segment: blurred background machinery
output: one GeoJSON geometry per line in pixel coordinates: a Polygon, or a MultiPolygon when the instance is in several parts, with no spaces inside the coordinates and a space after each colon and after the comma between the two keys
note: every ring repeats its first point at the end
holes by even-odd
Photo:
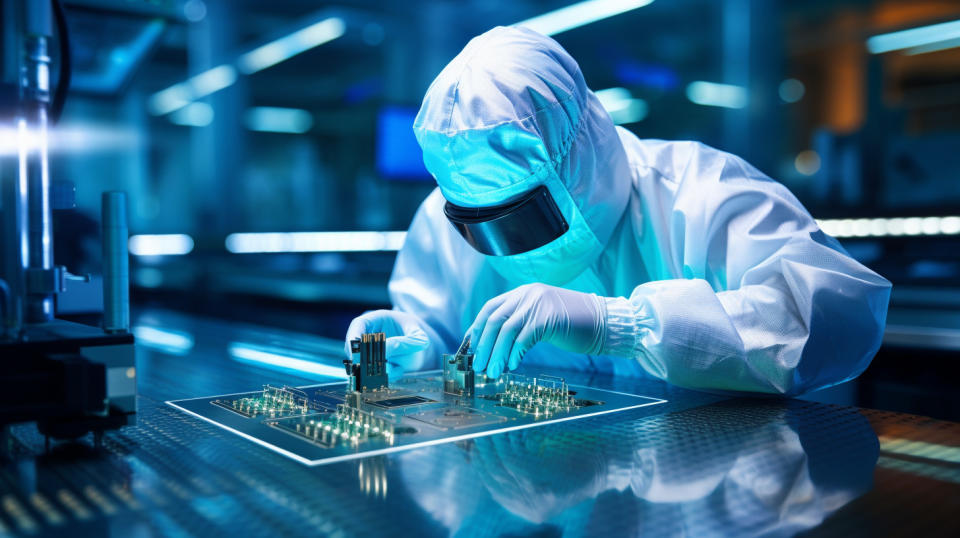
{"type": "MultiPolygon", "coordinates": [[[[133,314],[160,309],[297,329],[339,340],[355,314],[389,304],[385,284],[411,218],[434,184],[423,167],[410,127],[428,83],[470,38],[492,27],[523,22],[557,39],[575,58],[616,123],[644,138],[695,139],[740,155],[788,187],[856,258],[895,282],[885,345],[864,377],[815,397],[957,419],[956,378],[944,374],[955,368],[960,347],[960,137],[960,4],[950,0],[646,0],[593,3],[590,11],[567,9],[573,0],[414,0],[410,2],[281,0],[64,0],[71,39],[72,91],[50,140],[50,177],[77,184],[75,208],[54,212],[54,258],[76,274],[101,273],[98,236],[101,191],[128,192],[133,314]]],[[[97,324],[103,306],[97,291],[69,280],[55,307],[61,316],[97,324]]],[[[140,322],[131,329],[143,346],[169,350],[192,346],[194,336],[140,322]]],[[[17,149],[6,133],[0,142],[4,160],[17,149]]],[[[5,30],[4,51],[17,46],[5,30]]]]}
{"type": "Polygon", "coordinates": [[[69,181],[52,182],[49,167],[49,149],[58,145],[50,133],[61,117],[71,78],[69,34],[64,7],[59,1],[3,1],[2,6],[3,45],[0,66],[2,70],[0,112],[0,210],[0,314],[0,426],[6,435],[8,424],[34,420],[47,438],[75,438],[93,431],[98,444],[103,431],[129,424],[136,409],[135,354],[129,323],[126,199],[123,192],[104,193],[102,200],[102,279],[102,328],[54,318],[57,295],[67,293],[67,282],[80,282],[80,287],[90,289],[91,276],[76,276],[53,255],[53,210],[73,208],[73,186],[69,181]]]}

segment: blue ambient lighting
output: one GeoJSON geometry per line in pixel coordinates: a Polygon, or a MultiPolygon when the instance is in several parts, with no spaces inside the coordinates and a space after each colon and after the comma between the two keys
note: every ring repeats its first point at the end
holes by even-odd
{"type": "Polygon", "coordinates": [[[342,19],[335,17],[331,17],[315,23],[281,38],[261,46],[241,56],[238,61],[239,68],[245,74],[251,74],[277,64],[306,51],[335,39],[343,35],[346,27],[342,19]]]}
{"type": "Polygon", "coordinates": [[[625,124],[637,122],[642,120],[647,116],[648,110],[647,103],[641,99],[633,98],[630,92],[624,88],[616,87],[596,91],[595,93],[604,108],[608,113],[615,124],[625,124]]]}
{"type": "Polygon", "coordinates": [[[868,39],[866,43],[868,50],[874,54],[878,54],[905,49],[916,49],[908,52],[913,54],[960,46],[960,20],[953,21],[873,36],[868,39]]]}
{"type": "Polygon", "coordinates": [[[747,104],[747,93],[746,88],[734,85],[702,81],[696,81],[689,84],[686,89],[686,94],[689,100],[696,104],[707,106],[712,106],[736,109],[744,108],[747,104]]]}
{"type": "Polygon", "coordinates": [[[185,354],[194,347],[194,339],[192,335],[186,332],[167,329],[162,329],[146,326],[133,326],[132,331],[138,344],[172,354],[181,355],[185,354]]]}
{"type": "Polygon", "coordinates": [[[236,81],[237,75],[235,68],[229,65],[223,64],[194,76],[184,82],[176,84],[151,96],[149,103],[150,112],[155,115],[164,115],[184,107],[195,100],[230,86],[236,81]]]}
{"type": "MultiPolygon", "coordinates": [[[[321,363],[294,355],[288,350],[283,350],[235,342],[230,344],[228,351],[233,358],[238,360],[255,363],[268,368],[301,374],[307,374],[324,377],[331,377],[345,379],[347,375],[342,365],[336,366],[321,363]]],[[[309,357],[305,353],[302,357],[309,357]]]]}
{"type": "Polygon", "coordinates": [[[313,126],[313,117],[308,111],[299,109],[272,107],[255,107],[247,110],[245,119],[247,128],[254,131],[298,134],[306,132],[313,126]]]}
{"type": "Polygon", "coordinates": [[[184,234],[157,234],[145,235],[134,235],[129,238],[128,245],[131,254],[138,256],[158,256],[185,255],[192,251],[194,247],[194,241],[191,236],[184,234]]]}
{"type": "Polygon", "coordinates": [[[352,232],[291,232],[269,233],[233,233],[226,238],[225,245],[230,253],[273,253],[296,252],[342,252],[397,251],[402,247],[406,235],[406,231],[354,231],[352,232]]]}
{"type": "Polygon", "coordinates": [[[412,128],[417,112],[417,108],[398,106],[385,106],[378,112],[376,139],[376,165],[378,173],[386,179],[401,180],[415,180],[433,181],[433,178],[423,163],[423,154],[412,128]]]}
{"type": "Polygon", "coordinates": [[[586,0],[514,24],[513,26],[521,26],[529,28],[548,36],[554,35],[588,24],[652,4],[653,0],[586,0]]]}
{"type": "Polygon", "coordinates": [[[209,104],[201,102],[193,102],[171,113],[168,120],[177,125],[195,127],[203,127],[212,123],[214,116],[213,108],[209,104]]]}

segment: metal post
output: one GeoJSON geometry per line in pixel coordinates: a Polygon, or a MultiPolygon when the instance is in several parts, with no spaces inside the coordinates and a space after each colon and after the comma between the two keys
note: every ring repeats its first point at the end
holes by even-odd
{"type": "Polygon", "coordinates": [[[21,98],[23,104],[19,121],[20,151],[20,171],[21,190],[26,189],[27,234],[21,235],[21,241],[25,239],[26,262],[27,272],[37,276],[28,278],[26,309],[25,315],[27,323],[41,323],[51,320],[54,312],[53,296],[56,289],[53,277],[53,253],[52,216],[50,202],[50,184],[48,164],[48,122],[47,113],[50,97],[50,59],[47,49],[52,23],[49,2],[30,2],[26,4],[27,35],[24,45],[24,59],[21,81],[21,98]]]}
{"type": "Polygon", "coordinates": [[[104,309],[103,326],[105,331],[109,333],[127,332],[129,328],[129,294],[127,214],[126,193],[113,191],[103,193],[102,198],[103,279],[104,299],[104,309]]]}

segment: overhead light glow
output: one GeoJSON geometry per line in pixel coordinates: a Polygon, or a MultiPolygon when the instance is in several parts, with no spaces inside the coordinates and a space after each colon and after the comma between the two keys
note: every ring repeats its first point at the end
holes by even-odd
{"type": "Polygon", "coordinates": [[[313,124],[313,117],[308,111],[299,109],[272,107],[255,107],[247,110],[245,119],[247,128],[254,131],[298,134],[308,131],[313,124]]]}
{"type": "Polygon", "coordinates": [[[588,24],[652,4],[653,0],[586,0],[514,24],[513,26],[521,26],[526,27],[548,36],[554,35],[588,24]]]}
{"type": "Polygon", "coordinates": [[[348,377],[342,365],[335,366],[321,363],[311,360],[309,356],[288,350],[283,350],[250,344],[233,342],[229,345],[228,352],[234,359],[250,362],[273,369],[293,372],[297,374],[308,374],[325,377],[344,378],[348,377]]]}
{"type": "Polygon", "coordinates": [[[797,156],[794,162],[795,168],[799,173],[807,176],[811,176],[815,174],[820,170],[821,164],[821,159],[818,153],[813,150],[803,150],[797,156]]]}
{"type": "Polygon", "coordinates": [[[26,121],[20,121],[16,127],[0,127],[0,156],[16,155],[21,151],[33,151],[45,146],[51,154],[74,152],[93,153],[101,151],[118,151],[136,148],[142,141],[140,132],[134,129],[104,124],[83,124],[61,125],[44,132],[28,128],[26,121]]]}
{"type": "Polygon", "coordinates": [[[151,235],[134,235],[129,238],[128,246],[131,254],[138,256],[159,256],[184,255],[190,253],[193,249],[194,245],[194,241],[191,236],[184,234],[155,234],[151,235]]]}
{"type": "Polygon", "coordinates": [[[817,220],[818,225],[826,233],[837,238],[899,236],[927,236],[960,235],[960,216],[945,216],[941,217],[913,217],[841,219],[829,219],[817,220]]]}
{"type": "Polygon", "coordinates": [[[916,49],[907,53],[929,52],[960,46],[960,20],[958,20],[873,36],[867,39],[866,45],[870,53],[877,54],[906,49],[916,49]]]}
{"type": "Polygon", "coordinates": [[[734,85],[702,81],[696,81],[689,84],[686,89],[686,94],[689,100],[694,103],[700,105],[722,107],[736,109],[744,108],[747,104],[748,99],[746,88],[734,85]]]}
{"type": "Polygon", "coordinates": [[[346,27],[342,19],[335,17],[331,17],[315,23],[281,38],[261,46],[241,56],[238,61],[239,68],[245,74],[252,74],[277,64],[313,48],[333,40],[343,35],[346,27]]]}
{"type": "Polygon", "coordinates": [[[224,64],[201,73],[193,77],[188,80],[194,98],[200,98],[225,88],[231,85],[236,81],[237,75],[236,70],[232,66],[224,64]]]}
{"type": "Polygon", "coordinates": [[[646,117],[648,110],[647,103],[641,99],[633,98],[630,92],[624,88],[616,87],[596,91],[595,93],[604,108],[609,114],[615,124],[625,124],[637,122],[642,120],[646,117]]]}
{"type": "Polygon", "coordinates": [[[233,233],[226,238],[225,245],[230,253],[273,253],[296,252],[352,252],[375,251],[398,251],[402,246],[406,235],[405,231],[354,231],[350,232],[291,232],[269,233],[233,233]]]}
{"type": "Polygon", "coordinates": [[[195,100],[230,86],[236,81],[237,75],[236,70],[232,65],[223,64],[196,75],[184,82],[176,84],[151,96],[148,104],[151,113],[155,115],[162,115],[170,113],[186,106],[195,100]]]}
{"type": "Polygon", "coordinates": [[[799,101],[805,95],[805,85],[800,81],[793,78],[782,80],[778,88],[778,93],[782,101],[786,103],[794,103],[799,101]]]}
{"type": "Polygon", "coordinates": [[[909,48],[904,52],[908,55],[914,55],[950,49],[960,47],[960,38],[941,41],[927,45],[909,48]]]}
{"type": "Polygon", "coordinates": [[[189,351],[194,347],[194,339],[192,335],[186,332],[167,329],[162,329],[146,326],[134,326],[132,329],[137,344],[174,354],[184,354],[189,351]]]}
{"type": "Polygon", "coordinates": [[[183,126],[202,127],[209,125],[213,121],[214,115],[213,109],[209,104],[201,102],[194,102],[171,113],[169,119],[172,123],[183,126]]]}
{"type": "Polygon", "coordinates": [[[157,115],[167,114],[183,107],[190,103],[192,97],[189,86],[185,83],[179,83],[154,94],[150,98],[148,104],[149,109],[152,114],[157,115]]]}

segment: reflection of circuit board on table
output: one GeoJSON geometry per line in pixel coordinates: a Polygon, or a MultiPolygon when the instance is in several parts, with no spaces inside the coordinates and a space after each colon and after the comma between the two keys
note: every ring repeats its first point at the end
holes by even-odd
{"type": "Polygon", "coordinates": [[[304,463],[315,465],[475,437],[663,403],[664,400],[566,384],[562,378],[547,376],[535,377],[507,374],[494,381],[472,371],[472,354],[444,355],[444,372],[409,376],[391,384],[386,379],[382,335],[365,335],[359,345],[354,345],[354,361],[344,361],[349,378],[344,382],[295,388],[266,386],[261,391],[169,402],[173,406],[304,463]]]}

